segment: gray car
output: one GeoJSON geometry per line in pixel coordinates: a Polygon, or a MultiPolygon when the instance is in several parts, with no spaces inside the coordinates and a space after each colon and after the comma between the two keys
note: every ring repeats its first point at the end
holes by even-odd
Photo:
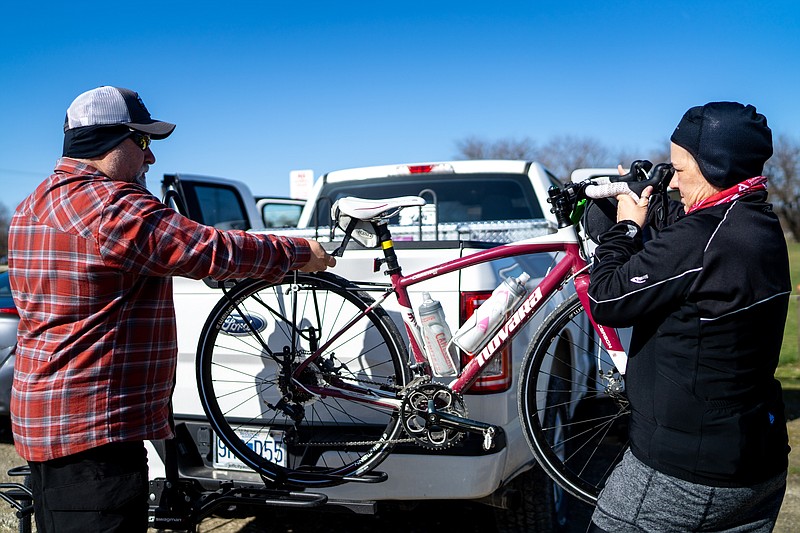
{"type": "Polygon", "coordinates": [[[0,417],[7,417],[10,413],[10,399],[15,356],[17,330],[19,315],[12,297],[9,282],[8,272],[1,272],[0,277],[0,417]]]}

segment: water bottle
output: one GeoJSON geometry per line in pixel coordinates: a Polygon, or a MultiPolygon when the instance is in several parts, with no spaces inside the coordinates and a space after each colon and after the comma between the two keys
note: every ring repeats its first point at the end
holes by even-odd
{"type": "Polygon", "coordinates": [[[449,350],[448,345],[452,335],[450,330],[445,320],[443,309],[439,301],[433,300],[429,292],[423,292],[423,302],[419,308],[419,314],[423,341],[434,375],[438,377],[457,375],[457,370],[449,350]]]}
{"type": "Polygon", "coordinates": [[[495,289],[489,298],[475,310],[469,319],[457,330],[451,342],[468,354],[474,354],[482,348],[491,335],[495,333],[504,319],[517,308],[527,293],[525,284],[530,278],[528,274],[524,272],[517,278],[507,277],[503,283],[495,289]]]}

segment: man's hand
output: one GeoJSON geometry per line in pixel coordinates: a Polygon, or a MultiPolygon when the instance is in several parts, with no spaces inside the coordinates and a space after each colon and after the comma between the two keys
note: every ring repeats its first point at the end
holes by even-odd
{"type": "Polygon", "coordinates": [[[653,187],[649,186],[644,189],[638,202],[633,199],[629,194],[619,194],[616,198],[618,202],[617,211],[617,222],[625,220],[634,221],[641,229],[645,222],[649,203],[649,199],[653,191],[653,187]]]}
{"type": "Polygon", "coordinates": [[[336,263],[336,259],[325,251],[319,242],[309,239],[308,241],[311,252],[311,260],[298,270],[305,272],[317,272],[326,270],[329,267],[334,267],[336,263]]]}

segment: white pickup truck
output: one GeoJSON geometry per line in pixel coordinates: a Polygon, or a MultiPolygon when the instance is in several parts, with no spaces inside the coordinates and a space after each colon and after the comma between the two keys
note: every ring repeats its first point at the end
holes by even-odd
{"type": "MultiPolygon", "coordinates": [[[[340,197],[385,198],[418,194],[428,201],[427,206],[403,210],[391,227],[399,260],[406,274],[492,246],[552,232],[557,225],[547,202],[547,188],[560,182],[538,163],[522,161],[454,161],[361,168],[331,172],[318,178],[296,229],[265,230],[254,196],[244,184],[226,179],[187,175],[168,175],[163,182],[166,201],[200,222],[223,229],[234,228],[316,238],[330,251],[341,243],[341,231],[334,235],[330,228],[330,206],[340,197]]],[[[378,484],[349,483],[319,490],[327,495],[329,505],[342,505],[356,512],[370,513],[388,502],[427,500],[472,500],[492,505],[499,531],[551,531],[565,525],[566,500],[536,464],[522,434],[518,418],[516,376],[531,339],[542,318],[533,320],[517,337],[510,348],[464,397],[471,418],[502,427],[502,436],[490,451],[483,450],[479,439],[469,435],[456,446],[435,452],[418,447],[404,447],[388,457],[378,469],[388,474],[388,480],[378,484]]],[[[195,378],[195,355],[203,323],[222,293],[202,282],[177,277],[173,286],[178,325],[179,365],[174,402],[180,474],[212,490],[224,482],[259,484],[260,479],[234,460],[208,424],[199,400],[195,378]]],[[[531,287],[544,275],[551,257],[541,255],[494,261],[412,287],[411,299],[415,306],[421,304],[424,290],[440,301],[453,331],[506,277],[528,272],[531,287]]],[[[381,272],[373,273],[373,262],[380,252],[351,244],[332,272],[348,279],[387,281],[381,272]]],[[[568,296],[568,287],[552,299],[542,313],[547,313],[568,296]]],[[[162,474],[163,465],[151,454],[151,478],[162,474]]],[[[403,331],[398,309],[385,303],[387,309],[403,331]]],[[[154,442],[155,451],[163,458],[163,446],[154,442]]]]}

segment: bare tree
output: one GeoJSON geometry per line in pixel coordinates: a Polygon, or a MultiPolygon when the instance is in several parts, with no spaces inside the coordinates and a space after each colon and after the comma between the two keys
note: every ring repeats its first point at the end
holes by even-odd
{"type": "Polygon", "coordinates": [[[634,160],[647,159],[655,164],[670,162],[669,142],[667,140],[657,148],[646,151],[634,151],[627,149],[612,149],[594,138],[565,135],[554,137],[541,147],[530,138],[516,139],[502,139],[492,142],[473,136],[457,142],[459,152],[457,157],[468,159],[518,159],[538,161],[562,180],[567,181],[574,170],[580,168],[616,168],[619,164],[628,169],[634,160]]]}
{"type": "Polygon", "coordinates": [[[670,145],[669,141],[665,141],[663,146],[649,152],[646,158],[655,164],[662,163],[670,163],[671,161],[670,145]]]}
{"type": "Polygon", "coordinates": [[[536,145],[531,139],[527,138],[519,139],[501,139],[494,142],[490,142],[474,136],[472,136],[456,143],[459,151],[459,157],[475,160],[482,159],[495,159],[526,160],[535,159],[536,145]]]}
{"type": "Polygon", "coordinates": [[[589,167],[614,167],[627,159],[621,154],[616,154],[597,140],[587,137],[561,136],[553,138],[543,146],[539,147],[536,142],[528,138],[518,139],[502,139],[492,142],[474,136],[458,142],[459,156],[468,159],[513,159],[534,160],[541,163],[562,180],[567,180],[574,169],[589,167]]]}
{"type": "Polygon", "coordinates": [[[770,197],[775,211],[781,219],[785,230],[789,231],[796,241],[800,241],[800,142],[786,135],[780,135],[775,139],[773,156],[769,159],[765,166],[764,173],[770,179],[769,184],[770,197]]]}
{"type": "Polygon", "coordinates": [[[573,170],[580,168],[605,167],[615,167],[621,162],[618,155],[613,155],[610,149],[597,140],[589,137],[578,137],[567,135],[552,138],[539,152],[538,161],[563,180],[568,179],[573,170]]]}

